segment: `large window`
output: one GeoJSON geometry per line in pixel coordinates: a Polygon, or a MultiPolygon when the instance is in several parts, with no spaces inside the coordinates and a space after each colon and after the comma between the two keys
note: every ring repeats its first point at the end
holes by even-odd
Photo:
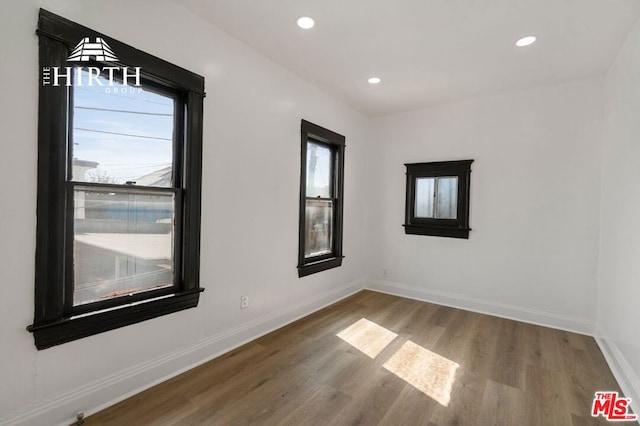
{"type": "Polygon", "coordinates": [[[406,194],[405,233],[468,239],[469,233],[469,195],[471,164],[473,160],[406,164],[406,194]]]}
{"type": "Polygon", "coordinates": [[[298,269],[300,277],[340,266],[342,262],[343,177],[345,137],[302,119],[301,130],[302,139],[300,209],[300,224],[298,269]]]}
{"type": "Polygon", "coordinates": [[[199,284],[199,265],[203,78],[197,75],[41,9],[38,30],[42,81],[40,87],[36,276],[34,324],[27,328],[34,333],[36,346],[41,349],[173,312],[196,306],[202,289],[199,284]]]}

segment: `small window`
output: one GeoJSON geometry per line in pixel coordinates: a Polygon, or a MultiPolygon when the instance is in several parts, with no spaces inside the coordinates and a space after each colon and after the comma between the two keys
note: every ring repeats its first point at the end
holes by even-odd
{"type": "Polygon", "coordinates": [[[342,241],[343,179],[345,138],[341,135],[306,121],[302,119],[301,130],[302,139],[301,160],[300,222],[298,272],[300,277],[340,266],[342,262],[342,241]]]}
{"type": "Polygon", "coordinates": [[[469,233],[469,195],[471,164],[474,160],[463,160],[461,161],[439,162],[405,164],[407,170],[406,195],[405,233],[468,239],[469,233]]]}
{"type": "Polygon", "coordinates": [[[27,328],[34,333],[36,348],[41,349],[196,306],[202,289],[199,284],[201,165],[204,78],[42,9],[38,29],[41,73],[39,116],[37,237],[34,323],[27,328]]]}

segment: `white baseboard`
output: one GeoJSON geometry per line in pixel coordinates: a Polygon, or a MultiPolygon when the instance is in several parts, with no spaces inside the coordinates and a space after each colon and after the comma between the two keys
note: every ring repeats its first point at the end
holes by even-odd
{"type": "Polygon", "coordinates": [[[35,405],[9,416],[0,418],[0,425],[68,425],[74,423],[76,413],[80,408],[88,416],[219,356],[255,339],[347,297],[363,289],[363,281],[359,281],[316,295],[293,306],[288,306],[258,318],[204,339],[192,346],[166,354],[131,367],[117,373],[35,405]],[[131,389],[123,394],[121,389],[131,389]]]}
{"type": "Polygon", "coordinates": [[[372,290],[398,296],[466,310],[519,321],[593,336],[595,329],[595,323],[582,318],[565,315],[558,313],[547,312],[518,306],[509,305],[491,301],[472,298],[463,295],[422,288],[402,283],[378,280],[369,280],[364,288],[372,290]]]}
{"type": "MultiPolygon", "coordinates": [[[[192,346],[157,357],[102,379],[33,406],[7,417],[0,418],[0,425],[66,425],[74,423],[76,411],[82,406],[86,416],[90,415],[219,356],[272,331],[347,297],[365,288],[370,290],[525,322],[590,335],[594,335],[595,327],[590,321],[580,318],[467,297],[459,294],[430,290],[395,282],[376,280],[363,284],[359,281],[323,293],[292,306],[286,307],[204,339],[192,346]],[[133,389],[122,395],[121,389],[133,389]]],[[[595,338],[625,395],[632,398],[632,408],[636,414],[640,412],[640,380],[619,350],[612,341],[602,337],[595,338]]]]}
{"type": "MultiPolygon", "coordinates": [[[[607,337],[602,330],[598,329],[595,339],[603,354],[623,393],[627,398],[631,398],[631,407],[634,413],[640,415],[640,376],[628,362],[613,340],[607,337]]],[[[640,423],[640,417],[637,422],[640,423]]]]}

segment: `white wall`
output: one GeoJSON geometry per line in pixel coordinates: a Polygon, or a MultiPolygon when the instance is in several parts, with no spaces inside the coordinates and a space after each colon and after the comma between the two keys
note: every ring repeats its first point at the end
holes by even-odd
{"type": "Polygon", "coordinates": [[[602,79],[582,81],[456,103],[380,118],[374,122],[378,156],[374,165],[378,200],[371,222],[377,224],[370,265],[374,280],[373,287],[380,290],[573,330],[591,332],[595,323],[595,301],[598,245],[600,144],[602,136],[602,79]],[[405,163],[473,158],[471,179],[470,238],[466,240],[404,234],[405,163]]]}
{"type": "Polygon", "coordinates": [[[598,333],[602,338],[601,345],[605,354],[616,371],[618,380],[626,393],[636,404],[634,408],[637,414],[640,409],[640,328],[640,207],[639,189],[640,173],[640,20],[635,26],[607,75],[605,83],[604,134],[602,173],[602,202],[601,225],[600,268],[598,303],[598,333]]]}
{"type": "Polygon", "coordinates": [[[77,410],[93,410],[361,288],[368,272],[370,288],[578,331],[593,332],[596,323],[598,246],[601,237],[599,319],[606,354],[621,362],[621,371],[640,371],[637,298],[639,239],[631,237],[640,225],[640,202],[627,198],[639,173],[631,160],[638,151],[640,99],[640,31],[638,26],[607,78],[581,81],[463,102],[371,120],[365,118],[169,0],[156,1],[151,9],[148,1],[26,0],[0,3],[0,78],[1,177],[0,194],[0,288],[5,296],[0,299],[0,423],[47,424],[69,423],[77,410]],[[26,326],[32,322],[35,237],[38,65],[35,29],[40,6],[205,76],[206,80],[202,257],[202,285],[206,288],[199,307],[37,352],[26,326]],[[299,174],[299,126],[301,117],[347,135],[344,261],[343,267],[298,280],[296,271],[299,174]],[[405,180],[403,163],[474,158],[471,189],[471,235],[469,241],[403,234],[405,180]],[[605,145],[602,183],[600,175],[605,92],[605,145]],[[250,295],[251,308],[239,311],[239,296],[250,295]],[[259,192],[248,191],[257,180],[264,189],[259,192]],[[604,200],[600,235],[600,197],[604,200]],[[251,212],[260,207],[260,218],[251,212]]]}
{"type": "Polygon", "coordinates": [[[365,251],[363,219],[367,214],[363,189],[367,165],[363,161],[367,146],[365,118],[171,1],[141,1],[28,0],[0,2],[1,75],[0,118],[2,154],[0,158],[0,260],[0,289],[0,423],[50,424],[69,423],[79,409],[88,411],[160,379],[361,288],[363,281],[365,251]],[[40,6],[202,75],[206,78],[203,179],[202,285],[205,289],[199,307],[37,352],[26,326],[33,321],[33,306],[36,190],[38,73],[36,25],[40,6]],[[301,279],[297,278],[298,209],[301,117],[347,136],[345,189],[344,262],[340,268],[301,279]],[[251,307],[240,312],[239,301],[242,294],[250,295],[251,307]],[[247,190],[259,186],[259,191],[247,190]]]}

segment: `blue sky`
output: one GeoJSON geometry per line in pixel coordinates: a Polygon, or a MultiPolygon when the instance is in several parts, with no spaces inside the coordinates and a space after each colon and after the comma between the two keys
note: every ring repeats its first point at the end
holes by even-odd
{"type": "MultiPolygon", "coordinates": [[[[116,83],[110,88],[107,80],[100,78],[104,86],[74,86],[73,158],[80,160],[99,162],[98,170],[89,172],[96,172],[110,177],[118,183],[129,181],[170,165],[172,161],[173,120],[174,102],[172,98],[149,91],[122,85],[116,83]],[[122,89],[126,93],[113,93],[122,89]],[[121,134],[141,136],[143,137],[126,136],[121,134]],[[86,108],[99,108],[99,110],[86,108]]],[[[83,177],[74,177],[80,181],[83,177]]]]}

